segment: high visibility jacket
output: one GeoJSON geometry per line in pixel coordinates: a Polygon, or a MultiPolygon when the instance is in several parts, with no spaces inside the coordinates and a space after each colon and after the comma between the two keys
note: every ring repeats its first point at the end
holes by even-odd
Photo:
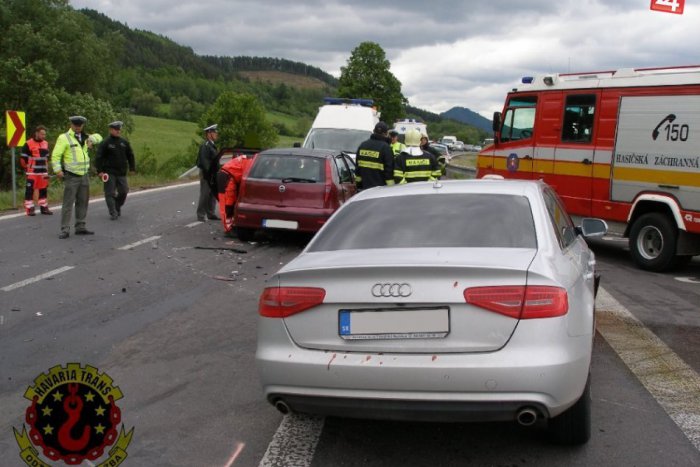
{"type": "Polygon", "coordinates": [[[395,157],[402,151],[406,148],[406,144],[399,142],[401,141],[396,141],[390,145],[392,149],[393,153],[395,157]]]}
{"type": "Polygon", "coordinates": [[[88,134],[82,133],[82,144],[77,138],[73,130],[69,129],[66,133],[59,135],[52,153],[51,160],[53,171],[56,173],[60,171],[68,172],[80,176],[84,175],[89,172],[90,160],[88,153],[87,142],[88,134]]]}
{"type": "Polygon", "coordinates": [[[438,179],[441,174],[440,168],[433,154],[421,150],[418,155],[413,155],[406,151],[401,152],[397,157],[395,161],[394,178],[396,183],[400,184],[421,181],[433,181],[438,179]]]}
{"type": "Polygon", "coordinates": [[[394,157],[391,148],[384,138],[376,134],[372,134],[371,137],[360,145],[356,153],[356,183],[359,189],[368,189],[376,186],[393,185],[394,157]]]}
{"type": "Polygon", "coordinates": [[[48,173],[48,164],[49,146],[47,140],[38,141],[33,138],[26,141],[26,142],[22,149],[21,158],[21,165],[26,171],[26,176],[37,175],[44,175],[48,173]]]}

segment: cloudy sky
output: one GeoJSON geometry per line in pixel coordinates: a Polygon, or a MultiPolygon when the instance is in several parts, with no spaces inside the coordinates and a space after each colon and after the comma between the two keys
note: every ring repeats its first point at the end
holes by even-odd
{"type": "Polygon", "coordinates": [[[381,1],[367,0],[340,1],[238,0],[70,0],[72,7],[94,9],[133,28],[148,30],[163,35],[204,55],[236,56],[240,55],[278,57],[314,65],[337,77],[355,47],[364,41],[374,41],[384,49],[391,64],[391,70],[402,83],[402,91],[412,105],[438,113],[456,106],[467,107],[489,118],[494,110],[500,110],[506,92],[518,84],[522,76],[545,73],[596,71],[630,67],[651,67],[700,64],[700,0],[687,1],[682,15],[650,11],[650,0],[486,0],[381,1]]]}

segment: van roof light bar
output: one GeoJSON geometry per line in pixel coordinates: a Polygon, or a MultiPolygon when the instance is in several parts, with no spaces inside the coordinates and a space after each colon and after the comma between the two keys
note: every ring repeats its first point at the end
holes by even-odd
{"type": "Polygon", "coordinates": [[[328,105],[344,105],[342,104],[351,105],[358,105],[363,106],[370,107],[374,104],[372,99],[364,98],[350,98],[328,97],[324,97],[324,103],[328,105]]]}

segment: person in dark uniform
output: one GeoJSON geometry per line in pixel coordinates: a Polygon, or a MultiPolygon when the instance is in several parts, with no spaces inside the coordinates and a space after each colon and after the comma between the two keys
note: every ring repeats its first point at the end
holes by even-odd
{"type": "Polygon", "coordinates": [[[431,153],[437,161],[441,171],[441,175],[445,175],[446,171],[446,158],[444,154],[439,151],[435,148],[430,146],[430,144],[427,135],[423,134],[421,136],[420,146],[423,151],[431,153]]]}
{"type": "Polygon", "coordinates": [[[135,157],[129,142],[120,135],[124,123],[120,121],[114,121],[108,125],[110,135],[98,145],[95,163],[96,170],[104,182],[104,195],[111,220],[116,220],[121,214],[121,209],[125,202],[129,189],[127,178],[127,172],[135,173],[135,157]]]}
{"type": "Polygon", "coordinates": [[[369,189],[377,186],[394,185],[394,180],[393,176],[394,170],[394,157],[392,149],[389,144],[388,127],[385,123],[380,121],[375,126],[374,131],[369,139],[360,144],[356,153],[356,185],[359,190],[369,189]]]}
{"type": "Polygon", "coordinates": [[[409,129],[405,135],[405,140],[406,148],[396,157],[394,175],[395,183],[402,184],[421,181],[434,181],[440,178],[441,172],[437,161],[432,153],[423,150],[420,146],[420,133],[414,129],[409,129]]]}
{"type": "Polygon", "coordinates": [[[205,222],[205,217],[211,220],[219,220],[219,218],[215,213],[215,207],[217,199],[216,181],[216,177],[219,167],[219,163],[218,150],[215,144],[218,138],[218,125],[216,124],[204,128],[205,136],[205,141],[200,145],[197,162],[197,166],[200,170],[200,188],[199,199],[197,209],[197,219],[201,222],[205,222]]]}

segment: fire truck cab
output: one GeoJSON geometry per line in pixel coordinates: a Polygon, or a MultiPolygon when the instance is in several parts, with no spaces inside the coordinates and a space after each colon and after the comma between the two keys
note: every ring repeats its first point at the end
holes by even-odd
{"type": "Polygon", "coordinates": [[[477,178],[496,173],[506,178],[542,179],[555,189],[573,216],[602,218],[608,222],[610,232],[629,238],[629,246],[634,261],[645,270],[662,271],[684,263],[700,253],[700,65],[669,68],[623,69],[612,71],[523,77],[522,86],[508,93],[503,111],[494,113],[494,143],[478,153],[477,178]]]}

